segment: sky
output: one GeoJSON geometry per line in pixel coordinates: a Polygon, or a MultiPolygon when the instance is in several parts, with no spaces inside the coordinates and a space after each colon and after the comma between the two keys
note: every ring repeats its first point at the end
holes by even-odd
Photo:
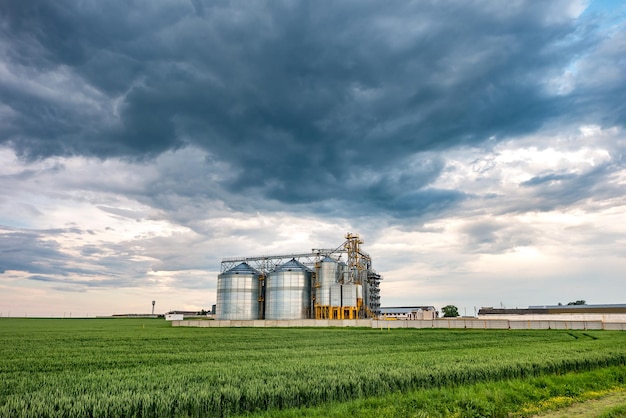
{"type": "Polygon", "coordinates": [[[620,1],[406,1],[348,0],[336,2],[291,1],[115,0],[0,1],[0,316],[86,316],[150,312],[156,300],[155,312],[209,309],[216,300],[216,284],[222,258],[303,252],[342,245],[346,232],[358,233],[382,278],[382,306],[457,305],[461,314],[472,315],[482,306],[523,307],[586,300],[589,304],[626,303],[626,8],[620,1]]]}

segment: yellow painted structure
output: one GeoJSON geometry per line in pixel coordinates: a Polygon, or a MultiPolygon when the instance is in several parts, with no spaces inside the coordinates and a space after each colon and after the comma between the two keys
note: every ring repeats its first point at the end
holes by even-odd
{"type": "MultiPolygon", "coordinates": [[[[341,279],[340,284],[351,284],[362,285],[366,277],[368,268],[371,262],[369,256],[361,250],[360,245],[364,242],[360,239],[359,234],[347,233],[345,237],[347,241],[342,245],[347,254],[347,260],[348,276],[341,279]],[[345,283],[346,277],[348,283],[345,283]]],[[[315,319],[349,319],[372,318],[376,316],[363,304],[363,298],[357,298],[357,306],[342,306],[320,305],[314,301],[315,319]]],[[[316,265],[316,274],[319,270],[319,262],[316,265]]],[[[319,287],[317,280],[314,287],[319,287]]]]}
{"type": "MultiPolygon", "coordinates": [[[[341,306],[319,305],[315,304],[315,319],[360,319],[366,317],[365,315],[369,310],[364,308],[363,301],[360,297],[357,301],[357,306],[341,306]]],[[[370,311],[368,317],[372,318],[373,316],[370,311]]]]}
{"type": "MultiPolygon", "coordinates": [[[[379,287],[381,276],[372,269],[370,256],[360,248],[363,243],[358,234],[348,233],[345,236],[346,241],[336,248],[312,249],[310,253],[300,253],[227,258],[222,260],[221,272],[217,282],[223,275],[236,274],[241,265],[247,266],[256,275],[252,288],[258,286],[258,290],[249,303],[261,319],[276,319],[267,306],[274,307],[279,300],[286,306],[292,306],[291,301],[302,301],[304,308],[296,314],[285,314],[291,319],[352,320],[378,317],[380,312],[380,291],[379,287]],[[294,277],[297,273],[285,273],[280,277],[285,280],[296,280],[298,289],[287,286],[282,293],[277,292],[271,282],[274,274],[289,263],[298,263],[298,271],[302,270],[305,276],[303,284],[294,277]],[[275,296],[275,300],[271,303],[271,296],[275,296]]],[[[239,303],[237,297],[232,300],[222,301],[216,304],[231,308],[239,303]]],[[[225,317],[217,319],[234,319],[225,317]]],[[[286,271],[291,272],[291,266],[286,271]]]]}

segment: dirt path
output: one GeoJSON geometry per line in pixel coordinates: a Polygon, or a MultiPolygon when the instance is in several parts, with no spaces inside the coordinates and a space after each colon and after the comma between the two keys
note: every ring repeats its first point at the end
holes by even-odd
{"type": "Polygon", "coordinates": [[[574,404],[569,407],[537,415],[534,417],[541,418],[560,418],[583,417],[597,417],[609,411],[614,408],[622,406],[626,407],[626,391],[620,391],[598,399],[589,400],[581,403],[574,404]]]}

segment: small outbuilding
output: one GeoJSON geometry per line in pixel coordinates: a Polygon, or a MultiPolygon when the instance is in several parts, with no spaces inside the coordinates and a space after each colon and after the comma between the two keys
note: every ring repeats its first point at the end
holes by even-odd
{"type": "Polygon", "coordinates": [[[385,319],[408,320],[432,320],[438,317],[438,313],[434,306],[410,306],[408,307],[381,307],[381,317],[385,319]]]}

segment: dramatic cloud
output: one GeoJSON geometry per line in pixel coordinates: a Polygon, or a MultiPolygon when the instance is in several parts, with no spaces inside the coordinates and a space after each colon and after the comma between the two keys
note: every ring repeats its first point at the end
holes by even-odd
{"type": "Polygon", "coordinates": [[[624,6],[609,3],[564,0],[547,2],[518,1],[410,2],[345,1],[333,4],[293,1],[244,3],[171,0],[120,2],[30,0],[0,3],[0,284],[3,295],[0,305],[16,303],[33,286],[110,298],[116,288],[169,298],[171,305],[205,308],[214,302],[214,285],[222,256],[296,251],[341,244],[345,231],[361,232],[377,268],[384,275],[383,304],[495,304],[508,298],[515,304],[557,303],[561,297],[615,303],[616,271],[623,271],[624,232],[619,219],[625,208],[626,32],[624,6]],[[562,285],[564,281],[593,279],[603,284],[592,289],[562,285]],[[545,293],[537,291],[534,282],[545,282],[545,293]],[[594,263],[583,254],[602,254],[594,263]]]}

